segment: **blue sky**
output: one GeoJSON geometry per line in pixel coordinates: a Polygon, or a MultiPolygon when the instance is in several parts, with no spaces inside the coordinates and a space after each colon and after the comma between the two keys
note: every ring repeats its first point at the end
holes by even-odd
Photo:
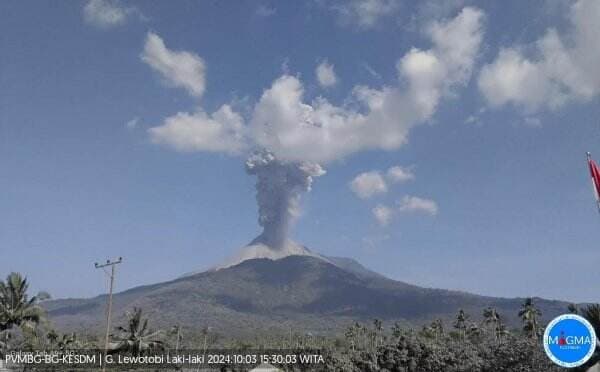
{"type": "Polygon", "coordinates": [[[585,161],[586,150],[600,157],[600,53],[594,43],[600,8],[594,0],[484,3],[455,1],[445,3],[381,0],[282,2],[120,2],[118,1],[0,2],[0,275],[18,270],[29,277],[35,290],[46,290],[56,297],[95,295],[105,290],[105,276],[93,268],[93,262],[122,255],[125,261],[119,268],[117,289],[166,280],[219,262],[259,234],[253,178],[244,173],[244,158],[254,148],[267,147],[286,160],[321,162],[328,174],[315,179],[312,191],[302,198],[302,214],[293,231],[294,239],[323,254],[351,257],[392,278],[426,286],[456,289],[497,296],[539,296],[576,301],[599,301],[600,225],[585,161]],[[405,177],[388,177],[390,167],[400,167],[405,177]],[[387,215],[378,221],[372,213],[378,205],[387,215]],[[362,184],[351,182],[367,171],[362,184]]]}

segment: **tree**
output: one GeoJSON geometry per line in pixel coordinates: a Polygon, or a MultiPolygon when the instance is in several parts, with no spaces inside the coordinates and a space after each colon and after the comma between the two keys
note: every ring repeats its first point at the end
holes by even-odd
{"type": "Polygon", "coordinates": [[[396,321],[392,327],[392,335],[394,338],[398,338],[403,334],[403,330],[401,324],[397,322],[396,321]]]}
{"type": "Polygon", "coordinates": [[[483,310],[484,324],[492,330],[495,340],[499,339],[505,331],[504,325],[502,323],[501,318],[499,314],[495,308],[489,307],[483,310]]]}
{"type": "Polygon", "coordinates": [[[593,327],[595,331],[596,335],[600,335],[600,304],[592,304],[581,310],[581,315],[589,321],[593,327]]]}
{"type": "Polygon", "coordinates": [[[46,337],[52,346],[55,342],[56,344],[59,338],[59,334],[53,329],[52,329],[47,333],[46,337]]]}
{"type": "Polygon", "coordinates": [[[181,326],[177,324],[178,325],[173,326],[170,332],[169,331],[170,335],[171,335],[175,337],[175,349],[176,353],[178,352],[180,344],[183,339],[183,336],[181,330],[181,326]]]}
{"type": "Polygon", "coordinates": [[[0,280],[0,331],[10,330],[13,327],[18,326],[32,329],[44,318],[44,311],[37,303],[37,296],[29,297],[27,293],[29,285],[26,278],[24,278],[18,273],[13,272],[9,274],[4,282],[0,280]]]}
{"type": "Polygon", "coordinates": [[[3,356],[6,352],[8,350],[10,337],[11,337],[10,332],[7,330],[2,330],[4,331],[0,331],[0,356],[3,356]]]}
{"type": "Polygon", "coordinates": [[[433,338],[437,340],[442,337],[443,337],[444,333],[443,322],[442,320],[438,318],[430,323],[430,325],[427,325],[423,327],[423,333],[425,336],[433,338]]]}
{"type": "Polygon", "coordinates": [[[374,319],[375,342],[375,347],[376,349],[379,345],[379,340],[381,337],[382,332],[383,334],[383,324],[381,320],[379,319],[374,319]]]}
{"type": "Polygon", "coordinates": [[[162,332],[160,331],[151,332],[148,327],[148,319],[142,317],[142,308],[134,308],[132,312],[127,312],[128,323],[126,327],[118,326],[117,330],[121,332],[121,335],[115,337],[116,343],[112,345],[111,349],[117,351],[128,351],[135,355],[139,355],[148,350],[163,348],[163,342],[155,338],[162,332]]]}
{"type": "Polygon", "coordinates": [[[535,305],[532,298],[526,298],[524,302],[521,306],[521,309],[518,314],[522,320],[523,324],[523,329],[528,336],[533,339],[539,337],[539,318],[541,317],[542,313],[535,305]]]}
{"type": "Polygon", "coordinates": [[[576,314],[578,314],[579,311],[577,305],[573,303],[571,303],[568,305],[568,309],[569,313],[576,314]]]}
{"type": "Polygon", "coordinates": [[[46,337],[49,342],[51,347],[63,351],[70,349],[77,345],[77,337],[75,333],[68,334],[64,334],[61,336],[53,329],[47,333],[46,337]]]}
{"type": "Polygon", "coordinates": [[[458,330],[462,338],[464,339],[466,335],[468,315],[465,313],[463,309],[460,309],[457,315],[456,319],[454,323],[454,328],[458,330]]]}
{"type": "MultiPolygon", "coordinates": [[[[600,304],[593,304],[589,305],[582,309],[580,309],[580,314],[590,322],[597,336],[600,335],[600,304]]],[[[580,370],[582,371],[593,370],[590,368],[600,362],[600,344],[598,345],[595,353],[587,363],[581,366],[580,370]]]]}
{"type": "Polygon", "coordinates": [[[345,333],[345,337],[348,342],[350,343],[352,352],[356,351],[355,350],[355,342],[356,336],[355,329],[354,325],[349,327],[348,328],[345,333]]]}

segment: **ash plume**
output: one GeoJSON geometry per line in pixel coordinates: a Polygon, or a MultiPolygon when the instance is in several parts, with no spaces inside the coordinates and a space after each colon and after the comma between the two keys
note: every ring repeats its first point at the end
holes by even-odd
{"type": "Polygon", "coordinates": [[[326,173],[319,164],[310,162],[285,162],[277,159],[273,153],[263,150],[253,154],[246,160],[246,170],[248,174],[257,176],[256,188],[257,192],[256,197],[259,209],[259,225],[263,227],[263,231],[251,244],[262,243],[276,250],[281,250],[286,243],[290,226],[299,214],[299,200],[302,193],[310,191],[313,179],[326,173]]]}

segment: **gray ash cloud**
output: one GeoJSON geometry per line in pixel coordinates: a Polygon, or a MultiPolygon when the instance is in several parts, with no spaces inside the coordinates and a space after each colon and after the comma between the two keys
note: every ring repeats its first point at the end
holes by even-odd
{"type": "Polygon", "coordinates": [[[253,153],[246,161],[246,170],[248,174],[257,176],[256,188],[257,192],[256,197],[259,209],[259,216],[258,221],[264,230],[252,243],[262,243],[274,249],[282,249],[288,237],[290,227],[299,214],[299,201],[302,193],[310,191],[313,179],[326,173],[319,164],[310,162],[289,162],[278,160],[273,153],[264,150],[253,153]]]}

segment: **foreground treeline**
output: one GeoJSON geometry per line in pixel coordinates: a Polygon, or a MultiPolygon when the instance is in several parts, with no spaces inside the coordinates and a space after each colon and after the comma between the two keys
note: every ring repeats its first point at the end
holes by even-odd
{"type": "MultiPolygon", "coordinates": [[[[406,328],[398,324],[388,325],[377,319],[370,323],[354,323],[342,335],[334,336],[316,335],[298,330],[290,330],[289,334],[257,336],[253,339],[238,340],[216,335],[209,327],[197,332],[177,325],[163,330],[152,329],[142,310],[137,307],[128,313],[126,322],[117,326],[110,336],[109,352],[133,355],[145,355],[156,351],[189,349],[204,350],[217,348],[255,349],[317,350],[326,357],[323,370],[348,371],[448,372],[492,372],[563,371],[545,356],[541,340],[545,328],[540,319],[542,315],[532,299],[525,299],[518,314],[522,322],[522,328],[509,329],[503,321],[503,317],[493,308],[482,309],[482,314],[474,314],[480,321],[460,310],[452,322],[436,320],[418,330],[406,328]]],[[[50,297],[45,293],[29,296],[27,279],[13,272],[4,281],[0,280],[0,358],[10,351],[104,349],[104,338],[94,334],[63,334],[54,329],[39,303],[50,297]]],[[[600,335],[600,304],[580,308],[572,304],[565,312],[577,313],[588,319],[600,335]]],[[[574,372],[585,371],[600,360],[600,349],[589,362],[574,372]]],[[[223,367],[222,370],[246,370],[233,367],[223,367]]]]}

